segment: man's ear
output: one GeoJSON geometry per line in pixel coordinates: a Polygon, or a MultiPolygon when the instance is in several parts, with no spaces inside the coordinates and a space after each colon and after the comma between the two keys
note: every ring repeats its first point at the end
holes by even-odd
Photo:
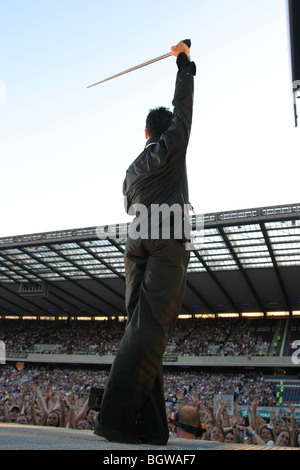
{"type": "Polygon", "coordinates": [[[145,137],[148,141],[149,137],[149,132],[147,128],[145,128],[145,137]]]}

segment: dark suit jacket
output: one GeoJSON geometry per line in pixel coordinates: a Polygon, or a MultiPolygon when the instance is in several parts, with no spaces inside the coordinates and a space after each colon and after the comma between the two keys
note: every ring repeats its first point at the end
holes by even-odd
{"type": "Polygon", "coordinates": [[[174,107],[173,118],[170,127],[159,137],[153,137],[148,140],[143,151],[128,168],[123,185],[123,192],[126,212],[132,215],[135,214],[138,206],[145,206],[149,211],[152,205],[159,205],[166,204],[170,207],[174,205],[183,208],[189,204],[188,184],[186,166],[186,154],[192,123],[194,84],[194,77],[196,70],[195,62],[190,62],[185,54],[181,53],[177,58],[178,70],[176,80],[174,96],[172,103],[174,107]]]}

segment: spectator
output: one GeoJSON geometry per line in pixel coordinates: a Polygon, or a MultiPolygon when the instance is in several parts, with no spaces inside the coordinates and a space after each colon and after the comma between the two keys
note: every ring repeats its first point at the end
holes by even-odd
{"type": "Polygon", "coordinates": [[[224,442],[229,443],[235,443],[236,441],[236,440],[233,430],[229,430],[225,431],[225,433],[224,442]]]}
{"type": "Polygon", "coordinates": [[[12,423],[16,423],[19,415],[20,413],[20,407],[17,405],[15,404],[11,406],[9,410],[9,421],[12,423]]]}
{"type": "Polygon", "coordinates": [[[17,418],[16,423],[19,424],[28,424],[28,419],[25,414],[22,414],[20,413],[17,418]]]}
{"type": "Polygon", "coordinates": [[[91,426],[88,420],[86,419],[81,419],[78,423],[77,425],[77,429],[82,430],[82,429],[87,430],[91,430],[91,426]]]}
{"type": "Polygon", "coordinates": [[[261,428],[259,434],[262,440],[269,446],[274,445],[275,443],[276,437],[274,432],[273,427],[267,424],[264,424],[261,428]]]}
{"type": "Polygon", "coordinates": [[[223,427],[219,424],[215,423],[212,427],[210,435],[210,439],[211,441],[224,442],[225,438],[225,433],[223,427]]]}
{"type": "Polygon", "coordinates": [[[192,406],[182,406],[178,411],[174,418],[173,422],[175,425],[174,432],[177,438],[191,439],[195,439],[203,435],[201,428],[200,417],[198,409],[192,406]]]}
{"type": "Polygon", "coordinates": [[[290,437],[291,439],[290,431],[285,427],[283,428],[278,429],[276,438],[275,443],[276,446],[290,446],[290,437]]]}
{"type": "Polygon", "coordinates": [[[60,425],[60,416],[58,412],[56,411],[52,411],[47,415],[45,425],[48,426],[55,427],[59,427],[60,425]]]}

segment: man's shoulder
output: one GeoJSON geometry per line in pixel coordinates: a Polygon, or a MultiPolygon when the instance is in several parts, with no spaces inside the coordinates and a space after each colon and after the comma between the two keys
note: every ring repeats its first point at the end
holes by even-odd
{"type": "Polygon", "coordinates": [[[127,176],[132,175],[136,176],[149,174],[157,170],[161,166],[162,160],[163,151],[164,143],[158,139],[157,139],[152,141],[148,141],[144,149],[141,153],[131,164],[128,168],[126,174],[127,176]]]}

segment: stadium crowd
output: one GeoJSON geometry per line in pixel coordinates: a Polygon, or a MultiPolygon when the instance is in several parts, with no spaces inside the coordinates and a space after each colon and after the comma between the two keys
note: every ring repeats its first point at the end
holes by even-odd
{"type": "MultiPolygon", "coordinates": [[[[92,320],[82,321],[56,321],[46,320],[42,321],[28,320],[0,320],[0,338],[5,344],[7,352],[33,352],[34,345],[44,345],[44,349],[40,348],[39,352],[50,352],[45,349],[45,345],[53,345],[51,352],[58,354],[87,354],[108,355],[115,354],[120,340],[123,334],[125,326],[125,321],[96,321],[92,320]]],[[[234,356],[255,354],[261,347],[265,352],[270,348],[271,338],[264,338],[254,330],[249,330],[249,320],[225,319],[185,319],[178,321],[175,332],[169,344],[176,346],[177,355],[198,356],[202,354],[207,354],[212,345],[219,354],[234,356]]]]}
{"type": "MultiPolygon", "coordinates": [[[[201,420],[206,430],[199,438],[213,441],[258,444],[264,443],[300,447],[299,428],[295,420],[294,406],[290,404],[291,417],[288,419],[285,413],[278,418],[276,403],[276,391],[274,382],[267,381],[258,372],[236,373],[208,372],[201,370],[164,368],[164,378],[166,411],[169,418],[182,406],[189,405],[199,409],[201,420]],[[269,418],[262,418],[256,409],[261,406],[272,407],[272,412],[269,418]],[[242,412],[240,408],[247,409],[247,413],[242,412]],[[231,402],[226,401],[226,397],[231,397],[231,402]]],[[[97,367],[38,365],[26,365],[17,362],[13,364],[0,364],[0,421],[23,424],[66,427],[92,430],[97,412],[89,407],[89,395],[92,388],[105,388],[109,370],[97,367]]],[[[18,353],[26,351],[34,351],[34,346],[53,345],[52,352],[62,354],[83,353],[104,355],[115,354],[124,330],[125,322],[109,321],[84,321],[78,322],[42,320],[0,320],[0,340],[4,342],[7,351],[18,353]]],[[[225,319],[203,320],[190,319],[178,321],[175,333],[169,344],[176,346],[176,350],[179,355],[200,355],[208,352],[211,345],[217,345],[220,353],[224,355],[248,355],[256,351],[258,346],[269,347],[271,335],[267,339],[249,328],[249,321],[225,319]]],[[[170,423],[170,436],[174,436],[174,426],[170,423]]]]}
{"type": "MultiPolygon", "coordinates": [[[[258,373],[236,374],[223,374],[218,372],[182,371],[164,370],[166,412],[169,418],[183,405],[191,405],[199,409],[201,420],[206,430],[200,438],[213,441],[258,444],[264,443],[300,447],[299,428],[294,417],[294,406],[290,405],[291,416],[289,420],[284,412],[279,420],[275,413],[276,396],[274,383],[268,382],[258,373]],[[257,412],[258,406],[274,406],[269,420],[261,418],[257,412]],[[225,399],[231,395],[234,400],[234,410],[225,399]],[[241,405],[246,405],[248,412],[245,416],[241,411],[241,405]],[[214,400],[218,398],[218,409],[215,408],[214,400]]],[[[0,385],[1,389],[0,408],[0,421],[13,423],[65,427],[76,429],[93,429],[97,411],[89,407],[89,395],[91,388],[105,388],[108,371],[97,368],[38,366],[17,367],[13,365],[2,365],[0,369],[0,385]]],[[[173,427],[170,423],[170,436],[174,435],[173,427]]]]}

